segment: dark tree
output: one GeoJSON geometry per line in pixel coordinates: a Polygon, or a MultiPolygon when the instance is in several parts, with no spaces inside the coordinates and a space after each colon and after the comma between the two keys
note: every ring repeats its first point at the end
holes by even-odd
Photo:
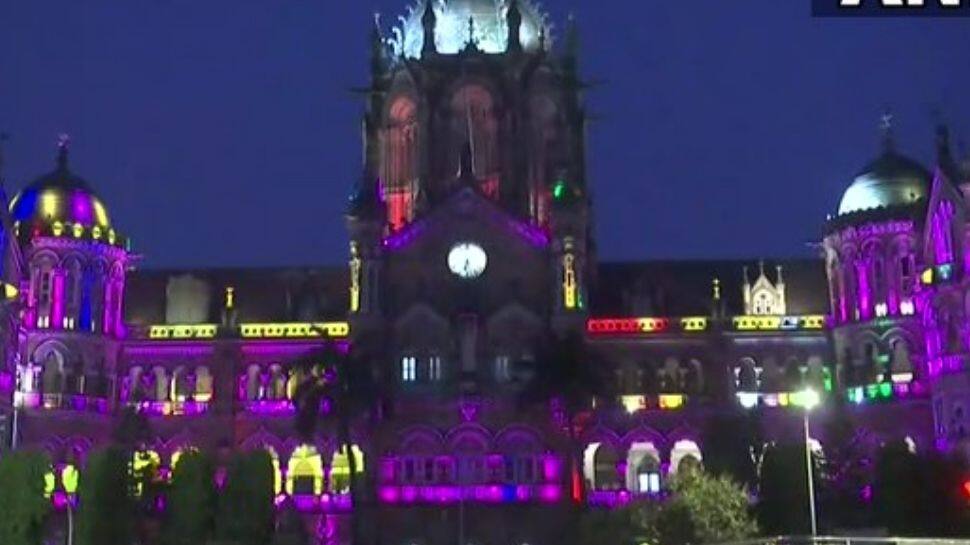
{"type": "Polygon", "coordinates": [[[594,355],[589,351],[582,335],[572,333],[562,336],[551,332],[533,360],[516,363],[516,371],[522,387],[519,398],[521,404],[525,406],[538,406],[545,410],[552,408],[561,414],[561,423],[565,429],[567,441],[567,455],[570,483],[574,491],[574,506],[567,533],[573,540],[577,539],[582,512],[586,505],[586,488],[582,467],[582,446],[580,442],[584,417],[588,416],[596,399],[612,404],[613,399],[604,377],[602,367],[596,364],[594,355]]]}
{"type": "MultiPolygon", "coordinates": [[[[761,471],[759,501],[756,509],[759,526],[767,535],[788,535],[797,534],[804,535],[810,533],[810,521],[804,444],[800,443],[775,444],[765,451],[761,471]]],[[[816,459],[814,476],[816,485],[819,484],[819,465],[816,459]]]]}
{"type": "Polygon", "coordinates": [[[358,467],[351,430],[353,423],[359,419],[370,420],[380,397],[370,361],[353,349],[344,351],[330,342],[325,347],[310,354],[294,363],[294,367],[301,377],[295,393],[294,401],[297,407],[296,428],[302,439],[311,440],[321,426],[334,431],[341,449],[347,456],[349,467],[349,492],[354,508],[350,516],[352,541],[355,545],[362,542],[360,523],[361,512],[365,510],[362,500],[360,477],[365,468],[358,467]]]}
{"type": "Polygon", "coordinates": [[[111,446],[91,454],[85,471],[81,475],[78,493],[81,507],[79,511],[77,536],[79,545],[130,545],[135,535],[136,509],[132,494],[135,488],[130,471],[130,463],[131,459],[126,450],[116,446],[111,446]]]}
{"type": "Polygon", "coordinates": [[[236,545],[263,545],[269,542],[274,522],[274,493],[275,481],[271,456],[265,450],[256,450],[251,452],[234,454],[228,470],[226,484],[219,497],[218,512],[216,523],[216,534],[220,542],[229,543],[236,545]]]}
{"type": "Polygon", "coordinates": [[[310,537],[303,522],[302,518],[293,505],[292,502],[288,502],[280,515],[280,519],[278,525],[271,542],[272,545],[310,545],[310,537]]]}
{"type": "Polygon", "coordinates": [[[15,451],[0,457],[0,516],[0,543],[7,545],[40,545],[43,531],[43,523],[48,513],[50,505],[49,501],[45,496],[45,475],[50,469],[50,459],[44,454],[28,451],[15,451]]]}
{"type": "Polygon", "coordinates": [[[215,472],[212,460],[204,453],[197,451],[187,451],[180,457],[174,470],[171,485],[168,489],[163,529],[163,537],[166,545],[194,545],[205,543],[212,534],[214,522],[216,495],[214,479],[215,472]]]}
{"type": "Polygon", "coordinates": [[[753,487],[757,480],[756,456],[760,455],[760,447],[763,442],[760,426],[760,420],[747,412],[736,412],[712,414],[705,427],[703,440],[704,450],[703,454],[705,470],[715,475],[725,475],[740,483],[753,487]]]}

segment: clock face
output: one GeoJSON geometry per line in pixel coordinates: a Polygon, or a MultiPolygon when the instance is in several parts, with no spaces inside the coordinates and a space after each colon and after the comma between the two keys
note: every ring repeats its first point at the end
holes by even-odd
{"type": "Polygon", "coordinates": [[[464,279],[471,279],[479,277],[485,271],[487,264],[487,255],[481,246],[474,243],[465,242],[459,243],[452,247],[448,255],[448,265],[451,272],[456,275],[464,279]]]}

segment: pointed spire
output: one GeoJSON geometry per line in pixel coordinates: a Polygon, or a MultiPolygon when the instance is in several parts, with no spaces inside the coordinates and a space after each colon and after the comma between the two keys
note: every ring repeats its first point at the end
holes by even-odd
{"type": "Polygon", "coordinates": [[[478,41],[475,35],[475,21],[473,16],[469,16],[468,21],[468,26],[466,47],[467,49],[476,50],[478,47],[478,41]]]}
{"type": "Polygon", "coordinates": [[[435,0],[426,0],[424,12],[421,19],[423,28],[424,42],[422,48],[422,57],[432,54],[437,52],[435,40],[436,33],[437,19],[434,9],[434,4],[435,0]]]}
{"type": "Polygon", "coordinates": [[[521,28],[523,19],[519,4],[519,0],[510,0],[506,15],[506,20],[508,29],[507,46],[507,51],[515,53],[522,51],[521,32],[521,28]]]}
{"type": "Polygon", "coordinates": [[[763,259],[759,260],[759,274],[762,278],[765,276],[764,267],[765,264],[763,259]]]}
{"type": "Polygon", "coordinates": [[[784,283],[783,274],[783,269],[782,265],[778,264],[780,265],[776,265],[776,284],[782,284],[784,283]]]}
{"type": "Polygon", "coordinates": [[[745,286],[750,285],[749,272],[748,266],[744,265],[746,266],[743,266],[743,280],[745,286]]]}
{"type": "Polygon", "coordinates": [[[580,47],[580,40],[578,24],[574,15],[571,13],[568,17],[565,40],[565,59],[571,70],[575,70],[578,64],[579,51],[580,47]]]}
{"type": "Polygon", "coordinates": [[[57,166],[58,170],[63,172],[68,170],[68,161],[69,149],[71,140],[69,134],[63,133],[58,136],[58,140],[57,147],[58,145],[57,166]]]}
{"type": "Polygon", "coordinates": [[[880,118],[879,126],[881,134],[883,152],[888,153],[895,151],[894,130],[894,116],[890,108],[886,107],[880,118]]]}
{"type": "Polygon", "coordinates": [[[385,53],[385,49],[384,40],[381,29],[381,16],[379,12],[374,12],[374,23],[371,30],[370,42],[371,72],[375,75],[380,73],[384,69],[385,53]]]}

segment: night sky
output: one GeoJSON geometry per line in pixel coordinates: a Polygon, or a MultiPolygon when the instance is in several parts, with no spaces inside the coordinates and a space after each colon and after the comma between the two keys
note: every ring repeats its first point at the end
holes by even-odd
{"type": "MultiPolygon", "coordinates": [[[[367,83],[367,37],[374,10],[381,11],[387,24],[404,10],[406,0],[0,0],[0,130],[12,134],[7,149],[7,179],[14,190],[53,168],[55,136],[64,131],[73,137],[71,164],[103,196],[115,225],[130,236],[150,267],[311,265],[343,262],[347,249],[341,213],[360,166],[359,117],[363,106],[349,89],[367,83]]],[[[544,3],[561,30],[570,10],[578,17],[583,35],[582,69],[588,80],[599,83],[590,91],[590,181],[594,193],[600,256],[604,259],[806,256],[854,173],[878,151],[877,121],[884,107],[893,108],[901,149],[921,160],[932,159],[934,110],[970,141],[970,74],[965,56],[970,49],[970,20],[812,20],[808,0],[548,0],[544,3]]]]}

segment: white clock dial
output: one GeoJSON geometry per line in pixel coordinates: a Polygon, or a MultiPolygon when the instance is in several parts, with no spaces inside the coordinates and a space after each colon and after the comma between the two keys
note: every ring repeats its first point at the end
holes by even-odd
{"type": "Polygon", "coordinates": [[[484,271],[487,265],[488,258],[486,252],[478,244],[465,242],[454,245],[451,249],[448,255],[448,265],[451,272],[460,277],[466,279],[478,278],[484,271]]]}

